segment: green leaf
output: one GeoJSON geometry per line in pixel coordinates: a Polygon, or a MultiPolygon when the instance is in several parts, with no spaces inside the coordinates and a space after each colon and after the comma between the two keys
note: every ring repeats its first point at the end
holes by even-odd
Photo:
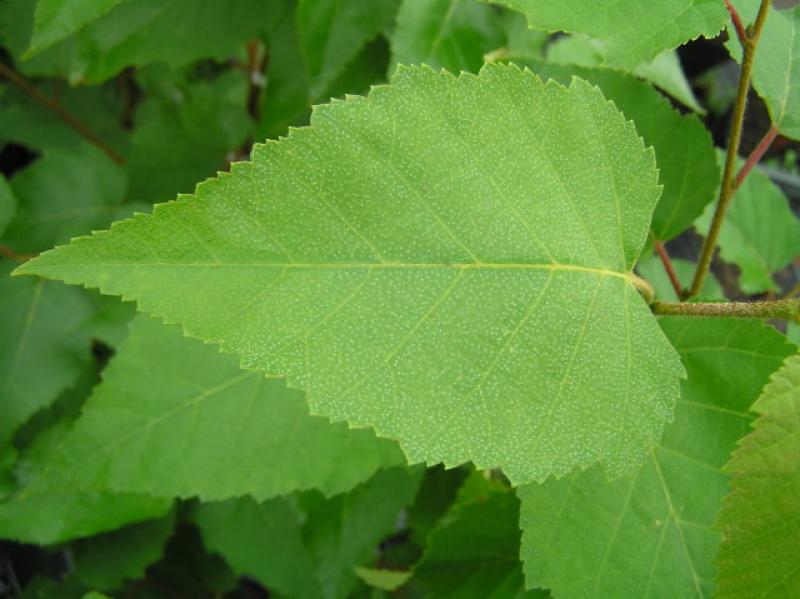
{"type": "Polygon", "coordinates": [[[720,550],[718,578],[719,597],[795,597],[800,591],[800,574],[797,557],[800,552],[800,502],[800,401],[800,354],[787,359],[784,365],[772,378],[752,408],[758,415],[751,432],[742,440],[725,468],[731,476],[731,491],[725,498],[717,523],[723,539],[720,550]]]}
{"type": "Polygon", "coordinates": [[[10,262],[5,261],[0,264],[0,447],[9,441],[13,432],[33,414],[55,400],[57,396],[75,382],[83,365],[90,360],[89,340],[75,331],[91,312],[91,305],[83,292],[56,283],[35,279],[12,279],[8,275],[12,268],[10,262]]]}
{"type": "Polygon", "coordinates": [[[509,66],[486,65],[479,76],[436,73],[427,68],[399,69],[391,86],[376,88],[369,96],[316,108],[310,128],[293,131],[286,140],[255,148],[252,162],[234,165],[232,173],[201,185],[195,197],[185,198],[38,257],[17,269],[87,285],[137,301],[142,310],[183,324],[187,333],[239,354],[244,367],[286,376],[291,386],[305,389],[312,413],[375,428],[379,435],[399,439],[411,462],[500,466],[516,484],[602,462],[612,476],[632,471],[644,459],[645,449],[659,438],[677,395],[682,366],[637,290],[632,268],[645,240],[659,191],[653,157],[621,114],[595,88],[576,79],[569,89],[509,66]]]}
{"type": "Polygon", "coordinates": [[[70,547],[76,575],[87,587],[108,591],[120,588],[126,579],[135,579],[143,576],[147,567],[160,558],[166,544],[174,529],[174,514],[170,513],[165,517],[127,526],[105,534],[77,541],[70,547]]]}
{"type": "Polygon", "coordinates": [[[354,567],[368,564],[379,543],[394,530],[400,510],[412,501],[418,485],[420,471],[402,467],[379,472],[349,493],[326,499],[315,492],[258,503],[250,497],[199,505],[194,517],[208,549],[222,554],[235,571],[252,576],[268,588],[293,597],[336,598],[347,596],[357,580],[354,567]]]}
{"type": "Polygon", "coordinates": [[[302,489],[316,488],[328,495],[345,491],[372,475],[378,468],[403,463],[402,455],[394,442],[376,438],[370,430],[349,430],[343,423],[331,424],[324,419],[310,416],[302,394],[288,389],[282,380],[267,380],[260,371],[240,372],[236,359],[198,341],[182,337],[178,327],[168,327],[143,316],[134,321],[129,334],[104,373],[103,380],[88,401],[79,420],[61,448],[63,460],[54,465],[53,482],[71,488],[108,489],[154,495],[218,499],[247,494],[262,499],[302,489]]]}
{"type": "MultiPolygon", "coordinates": [[[[795,139],[800,139],[800,6],[790,10],[772,10],[768,17],[757,49],[752,78],[753,87],[765,101],[773,123],[783,135],[795,139]]],[[[752,0],[732,0],[746,22],[750,22],[754,19],[759,3],[752,0]]],[[[729,51],[736,60],[741,61],[741,47],[734,35],[727,45],[729,51]]]]}
{"type": "Polygon", "coordinates": [[[794,323],[788,323],[787,328],[787,336],[790,340],[792,342],[800,346],[800,324],[794,323]]]}
{"type": "Polygon", "coordinates": [[[728,21],[728,14],[723,3],[712,0],[660,0],[656,2],[642,2],[638,0],[597,0],[591,3],[584,0],[490,0],[496,4],[507,6],[525,14],[531,27],[537,29],[582,33],[604,42],[607,50],[607,64],[631,69],[654,58],[663,51],[672,49],[698,36],[715,37],[728,21]]]}
{"type": "MultiPolygon", "coordinates": [[[[800,244],[800,221],[793,213],[784,194],[765,174],[754,168],[739,188],[727,212],[718,237],[721,259],[737,265],[740,270],[739,285],[744,293],[750,295],[779,288],[771,275],[788,265],[796,258],[800,244]]],[[[715,207],[712,203],[694,225],[696,229],[702,236],[709,230],[715,207]]]]}
{"type": "Polygon", "coordinates": [[[301,48],[302,48],[310,81],[310,96],[314,101],[325,98],[328,87],[367,43],[375,38],[393,22],[398,6],[399,0],[373,0],[369,2],[354,2],[338,0],[298,0],[296,18],[296,25],[301,48]]]}
{"type": "Polygon", "coordinates": [[[165,63],[173,68],[187,65],[201,58],[226,59],[249,41],[260,36],[271,20],[271,4],[260,0],[238,0],[233,4],[211,0],[138,0],[134,2],[123,2],[103,18],[82,32],[79,40],[85,51],[81,54],[80,74],[85,82],[99,82],[109,78],[128,66],[141,66],[152,63],[165,63]]]}
{"type": "MultiPolygon", "coordinates": [[[[241,146],[251,132],[252,126],[246,111],[246,82],[239,72],[228,71],[212,82],[200,82],[186,85],[183,81],[166,84],[162,95],[153,93],[137,110],[136,119],[142,123],[131,135],[131,147],[127,170],[131,182],[130,197],[143,202],[164,201],[178,194],[191,191],[197,182],[214,175],[225,168],[228,152],[241,146]]],[[[142,75],[143,84],[151,89],[157,84],[146,78],[158,79],[163,73],[160,69],[152,69],[142,75]]]]}
{"type": "MultiPolygon", "coordinates": [[[[495,481],[486,481],[482,472],[475,472],[466,484],[467,492],[462,488],[459,497],[430,535],[424,556],[415,569],[412,581],[422,588],[425,596],[444,598],[450,597],[483,599],[489,597],[497,599],[522,596],[524,583],[520,559],[519,501],[513,491],[495,481]]],[[[540,593],[531,593],[532,598],[540,593]]]]}
{"type": "MultiPolygon", "coordinates": [[[[639,260],[637,264],[637,270],[643,278],[651,284],[656,292],[656,297],[664,301],[680,301],[677,296],[659,257],[655,253],[639,260]]],[[[696,264],[686,260],[673,258],[671,262],[678,278],[684,288],[689,286],[696,268],[696,264]]],[[[709,272],[705,279],[703,287],[698,296],[707,300],[725,300],[724,293],[717,279],[709,272]]]]}
{"type": "Polygon", "coordinates": [[[671,240],[689,227],[715,197],[721,176],[711,135],[695,115],[680,115],[666,99],[649,85],[625,74],[607,69],[592,69],[534,61],[524,61],[532,70],[544,78],[552,78],[567,84],[573,76],[581,77],[598,86],[606,97],[614,102],[627,118],[632,120],[647,145],[653,146],[659,168],[659,180],[665,189],[653,215],[652,230],[658,240],[671,240]]]}
{"type": "Polygon", "coordinates": [[[30,47],[26,54],[31,56],[51,46],[76,32],[89,23],[102,17],[122,0],[39,0],[36,6],[35,21],[33,36],[30,47]]]}
{"type": "Polygon", "coordinates": [[[368,585],[372,587],[387,591],[393,591],[401,587],[408,581],[412,574],[410,571],[396,571],[384,569],[376,569],[360,567],[356,567],[354,570],[357,576],[363,580],[368,585]]]}
{"type": "MultiPolygon", "coordinates": [[[[695,96],[681,66],[677,51],[664,51],[651,61],[640,65],[633,69],[632,73],[652,83],[691,109],[701,114],[705,112],[695,96]]],[[[597,67],[605,63],[605,49],[602,43],[582,35],[566,35],[558,39],[547,47],[547,61],[578,65],[586,67],[597,67]]]]}
{"type": "Polygon", "coordinates": [[[11,186],[19,202],[17,211],[2,238],[2,242],[10,246],[18,253],[31,253],[46,249],[57,243],[65,243],[75,236],[107,226],[113,219],[125,196],[127,182],[124,172],[107,156],[93,145],[84,143],[74,149],[45,151],[44,155],[27,168],[17,174],[11,181],[11,186]]]}
{"type": "Polygon", "coordinates": [[[53,459],[68,428],[66,420],[42,433],[31,447],[20,458],[15,468],[18,486],[13,495],[0,503],[0,539],[11,539],[26,543],[51,544],[89,536],[118,528],[127,524],[164,516],[171,507],[171,500],[128,494],[117,494],[62,490],[55,494],[43,478],[43,470],[53,459]]]}
{"type": "Polygon", "coordinates": [[[713,564],[720,537],[712,526],[729,479],[721,470],[739,438],[747,431],[750,420],[747,410],[763,385],[786,356],[796,351],[777,331],[760,323],[741,320],[664,318],[659,322],[680,353],[689,374],[676,410],[675,422],[668,427],[660,445],[654,448],[646,465],[633,477],[610,482],[596,467],[564,479],[520,488],[523,561],[528,585],[549,587],[555,596],[608,597],[709,597],[712,590],[713,564]]]}
{"type": "Polygon", "coordinates": [[[16,210],[17,204],[17,200],[11,188],[3,175],[0,175],[0,237],[2,237],[7,225],[11,220],[16,210]]]}
{"type": "Polygon", "coordinates": [[[484,63],[484,54],[501,46],[503,42],[502,22],[498,13],[490,6],[471,0],[403,0],[397,16],[397,25],[392,37],[392,62],[404,64],[426,64],[434,68],[444,68],[455,73],[464,70],[476,73],[484,63]]]}

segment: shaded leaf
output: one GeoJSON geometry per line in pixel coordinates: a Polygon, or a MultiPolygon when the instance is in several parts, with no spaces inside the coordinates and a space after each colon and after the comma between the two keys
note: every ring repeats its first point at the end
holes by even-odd
{"type": "Polygon", "coordinates": [[[16,213],[2,238],[3,242],[19,253],[37,252],[48,248],[55,244],[69,241],[72,237],[107,226],[113,219],[125,196],[127,182],[124,172],[99,149],[86,142],[77,147],[67,150],[46,150],[42,157],[13,177],[11,185],[19,203],[16,213]]]}
{"type": "Polygon", "coordinates": [[[14,469],[19,486],[12,495],[0,503],[0,538],[11,539],[27,543],[52,544],[89,536],[118,528],[127,524],[164,516],[170,508],[172,501],[138,495],[69,491],[54,493],[43,478],[43,470],[52,460],[68,428],[68,422],[64,421],[40,434],[35,443],[20,457],[14,469]]]}
{"type": "Polygon", "coordinates": [[[82,291],[37,279],[13,279],[8,276],[12,268],[11,262],[5,261],[0,264],[0,445],[7,443],[13,432],[33,414],[55,400],[57,396],[75,382],[83,365],[90,360],[89,339],[77,333],[78,326],[91,314],[91,305],[82,291]]]}
{"type": "Polygon", "coordinates": [[[119,588],[126,579],[142,578],[147,567],[160,558],[174,527],[174,514],[171,513],[162,518],[125,526],[114,531],[75,542],[71,547],[76,575],[87,587],[107,591],[119,588]]]}
{"type": "Polygon", "coordinates": [[[408,571],[398,571],[383,569],[376,569],[360,567],[354,569],[358,577],[362,579],[366,584],[372,587],[387,591],[393,591],[404,585],[413,574],[408,571]]]}
{"type": "Polygon", "coordinates": [[[403,64],[426,64],[434,68],[444,68],[456,74],[461,70],[477,72],[484,63],[484,54],[501,46],[503,42],[502,22],[498,13],[489,6],[472,0],[403,0],[397,15],[397,25],[392,36],[392,62],[403,64]]]}
{"type": "Polygon", "coordinates": [[[219,354],[216,348],[182,336],[178,327],[167,327],[142,315],[134,321],[128,336],[109,365],[74,428],[62,446],[62,458],[51,475],[59,486],[146,493],[156,496],[200,497],[208,500],[248,494],[260,499],[314,487],[329,495],[345,491],[372,475],[378,468],[404,462],[401,453],[392,441],[376,439],[370,430],[350,430],[343,424],[331,424],[323,418],[311,417],[301,393],[287,389],[283,380],[267,380],[260,371],[241,372],[233,356],[219,354]]]}
{"type": "MultiPolygon", "coordinates": [[[[753,86],[766,103],[773,123],[777,126],[782,134],[793,139],[800,139],[800,6],[791,10],[781,11],[772,9],[768,17],[757,50],[752,79],[753,86]]],[[[753,21],[760,3],[752,0],[732,0],[746,22],[753,21]]],[[[734,36],[727,45],[732,56],[741,62],[741,47],[734,36]]]]}
{"type": "MultiPolygon", "coordinates": [[[[771,275],[791,263],[797,257],[800,246],[800,220],[794,215],[784,194],[765,174],[754,168],[739,188],[728,209],[718,237],[720,256],[724,261],[737,265],[740,270],[739,285],[743,292],[749,295],[779,288],[771,275]]],[[[714,205],[710,204],[694,226],[702,236],[709,230],[714,212],[714,205]]]]}
{"type": "Polygon", "coordinates": [[[78,31],[84,26],[101,17],[118,4],[122,0],[39,0],[36,6],[35,20],[33,36],[27,55],[30,56],[47,48],[78,31]]]}
{"type": "Polygon", "coordinates": [[[0,175],[0,236],[2,236],[6,227],[11,220],[16,210],[17,202],[16,198],[11,188],[3,175],[0,175]]]}
{"type": "Polygon", "coordinates": [[[717,523],[723,539],[718,560],[720,570],[717,579],[720,597],[792,597],[800,594],[800,572],[797,557],[800,552],[800,433],[800,354],[787,359],[785,364],[772,378],[752,408],[758,415],[751,432],[742,440],[725,468],[731,476],[731,491],[725,498],[717,523]]]}
{"type": "Polygon", "coordinates": [[[354,567],[367,565],[381,540],[393,531],[401,509],[413,500],[419,480],[419,470],[395,468],[380,472],[348,493],[327,499],[314,492],[288,498],[273,499],[259,504],[251,498],[234,499],[221,503],[207,503],[197,507],[194,518],[201,530],[206,547],[223,555],[234,570],[254,577],[268,588],[295,597],[330,598],[347,596],[357,580],[354,567]]]}
{"type": "Polygon", "coordinates": [[[466,490],[462,488],[456,501],[429,536],[426,551],[414,572],[412,582],[421,586],[426,596],[485,599],[490,597],[496,599],[515,597],[547,597],[545,592],[524,593],[524,583],[520,559],[519,501],[513,491],[494,481],[486,481],[482,472],[475,472],[465,485],[466,490]]]}
{"type": "Polygon", "coordinates": [[[596,468],[541,485],[528,485],[518,489],[522,505],[521,525],[523,530],[522,556],[528,585],[549,587],[555,596],[605,597],[612,596],[659,597],[710,597],[714,575],[713,561],[721,536],[711,528],[727,488],[728,476],[721,470],[736,443],[749,427],[748,408],[764,383],[786,357],[796,351],[779,333],[761,323],[741,320],[664,318],[659,322],[680,353],[689,374],[676,410],[675,422],[668,427],[660,444],[654,448],[646,465],[633,477],[611,482],[596,468]]]}
{"type": "Polygon", "coordinates": [[[244,367],[287,376],[290,385],[305,389],[312,413],[374,427],[380,435],[399,439],[410,461],[499,465],[516,484],[600,462],[615,476],[636,468],[670,416],[683,368],[636,288],[640,282],[631,272],[646,237],[651,213],[659,195],[653,158],[621,114],[594,88],[576,79],[569,89],[540,79],[513,66],[486,65],[479,76],[439,74],[425,68],[401,68],[390,86],[377,88],[368,96],[317,108],[310,128],[294,131],[286,140],[255,148],[252,162],[235,165],[231,174],[200,185],[197,196],[157,207],[154,215],[138,215],[103,232],[42,255],[18,269],[83,284],[139,301],[140,309],[183,324],[187,333],[239,353],[244,367]],[[610,161],[598,168],[597,155],[608,155],[610,161]]]}
{"type": "Polygon", "coordinates": [[[305,60],[310,83],[310,96],[313,101],[324,100],[329,86],[367,43],[376,37],[393,22],[400,0],[373,0],[369,2],[352,2],[341,0],[298,0],[296,19],[298,36],[305,60]]]}

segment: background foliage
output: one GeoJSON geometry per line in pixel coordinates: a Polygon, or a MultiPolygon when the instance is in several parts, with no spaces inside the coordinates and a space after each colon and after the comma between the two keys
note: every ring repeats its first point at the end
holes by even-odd
{"type": "MultiPolygon", "coordinates": [[[[800,577],[786,557],[800,552],[796,523],[798,402],[797,325],[669,317],[655,319],[623,279],[633,265],[663,299],[678,299],[655,251],[665,245],[680,282],[689,285],[701,237],[711,221],[741,52],[723,1],[613,3],[451,0],[0,0],[0,410],[0,596],[94,597],[467,597],[756,596],[775,589],[800,597],[800,577]],[[439,322],[405,359],[419,403],[398,414],[378,383],[370,392],[307,395],[298,390],[300,355],[265,356],[257,334],[265,325],[297,338],[284,307],[301,305],[297,288],[252,308],[257,281],[247,272],[224,273],[204,287],[174,271],[165,279],[86,270],[87,261],[122,256],[131,263],[168,252],[193,259],[230,251],[230,239],[250,251],[278,248],[247,178],[254,171],[272,184],[299,233],[293,250],[360,255],[358,234],[327,247],[318,242],[334,220],[312,219],[301,200],[315,184],[328,189],[343,209],[366,193],[399,198],[393,226],[373,249],[399,261],[432,248],[424,240],[447,226],[399,209],[427,197],[460,219],[470,193],[498,200],[494,214],[458,221],[457,236],[433,248],[452,262],[466,253],[500,255],[515,243],[513,219],[495,219],[505,201],[524,214],[530,193],[550,209],[531,216],[545,237],[543,248],[573,266],[615,273],[607,283],[576,277],[570,284],[485,276],[453,296],[463,319],[439,322]],[[492,380],[463,414],[452,398],[439,398],[443,410],[461,416],[461,426],[444,430],[427,400],[436,383],[418,377],[443,331],[462,330],[439,348],[470,372],[470,351],[492,335],[528,334],[557,365],[580,358],[571,397],[580,399],[568,430],[538,431],[537,403],[524,403],[526,418],[513,417],[518,389],[492,380]],[[601,225],[607,210],[586,216],[560,210],[569,191],[599,197],[623,182],[622,235],[601,225]],[[42,278],[8,276],[19,267],[125,294],[207,341],[224,341],[230,356],[112,296],[42,278]],[[633,384],[651,397],[626,423],[626,446],[579,443],[615,424],[633,384]],[[150,216],[30,262],[39,253],[188,193],[218,172],[232,173],[150,216]],[[530,104],[536,113],[516,115],[523,123],[554,122],[562,129],[510,128],[508,137],[490,139],[512,112],[530,104]],[[550,322],[511,312],[528,304],[533,284],[549,312],[571,305],[550,322]],[[457,79],[425,69],[404,69],[367,101],[352,98],[388,81],[400,63],[482,75],[457,79]],[[219,198],[241,202],[227,221],[197,208],[219,198]],[[254,144],[284,136],[314,119],[314,127],[254,150],[252,166],[245,166],[254,144]],[[245,315],[238,322],[216,317],[238,301],[245,315]],[[544,86],[507,62],[570,87],[544,86]],[[590,319],[600,284],[609,311],[590,319]],[[627,333],[613,325],[634,306],[627,333]],[[638,376],[621,383],[624,364],[638,376]],[[375,426],[352,427],[324,416],[375,426]]],[[[800,240],[798,159],[800,8],[772,9],[756,62],[742,154],[744,159],[770,129],[776,139],[759,167],[744,181],[723,225],[713,270],[700,295],[705,299],[765,299],[797,294],[800,240]]],[[[451,295],[454,279],[407,277],[403,294],[388,301],[381,288],[333,277],[306,303],[322,310],[363,293],[363,311],[337,315],[348,331],[374,304],[404,307],[451,295]]],[[[318,384],[337,390],[398,333],[387,326],[358,337],[358,363],[324,365],[318,384]]],[[[526,390],[549,388],[545,369],[525,371],[523,353],[498,365],[526,390]]],[[[318,341],[319,361],[352,340],[340,336],[318,341]]],[[[733,1],[746,23],[753,20],[758,1],[733,1]]],[[[483,386],[494,364],[457,384],[483,386]]]]}

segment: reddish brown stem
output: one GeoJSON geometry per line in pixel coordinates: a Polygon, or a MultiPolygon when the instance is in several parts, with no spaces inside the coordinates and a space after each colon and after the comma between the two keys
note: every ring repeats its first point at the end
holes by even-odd
{"type": "Polygon", "coordinates": [[[741,17],[735,7],[731,4],[730,0],[724,0],[727,9],[731,17],[732,22],[736,31],[738,39],[743,47],[746,45],[747,38],[748,38],[746,30],[741,17]]]}
{"type": "Polygon", "coordinates": [[[745,163],[738,173],[735,182],[735,188],[740,187],[749,173],[757,164],[768,150],[778,135],[778,131],[777,126],[773,125],[748,157],[745,163]]]}
{"type": "Polygon", "coordinates": [[[37,256],[37,254],[18,254],[9,247],[4,245],[0,245],[0,256],[4,257],[17,262],[24,262],[37,256]]]}
{"type": "Polygon", "coordinates": [[[87,140],[106,154],[116,163],[120,165],[124,164],[124,158],[104,142],[81,122],[67,112],[55,101],[30,83],[14,70],[0,62],[0,74],[43,106],[50,110],[87,140]]]}
{"type": "Polygon", "coordinates": [[[683,289],[676,272],[672,264],[669,256],[662,242],[658,241],[654,241],[654,246],[661,260],[665,270],[674,289],[677,297],[681,298],[683,293],[683,289]]]}

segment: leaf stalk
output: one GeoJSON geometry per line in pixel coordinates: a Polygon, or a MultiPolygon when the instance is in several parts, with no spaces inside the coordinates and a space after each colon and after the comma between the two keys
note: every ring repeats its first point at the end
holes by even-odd
{"type": "Polygon", "coordinates": [[[653,313],[657,315],[665,315],[699,317],[756,318],[761,319],[773,319],[800,322],[800,298],[769,301],[741,302],[693,303],[684,302],[680,303],[664,302],[657,301],[652,304],[653,313]]]}

